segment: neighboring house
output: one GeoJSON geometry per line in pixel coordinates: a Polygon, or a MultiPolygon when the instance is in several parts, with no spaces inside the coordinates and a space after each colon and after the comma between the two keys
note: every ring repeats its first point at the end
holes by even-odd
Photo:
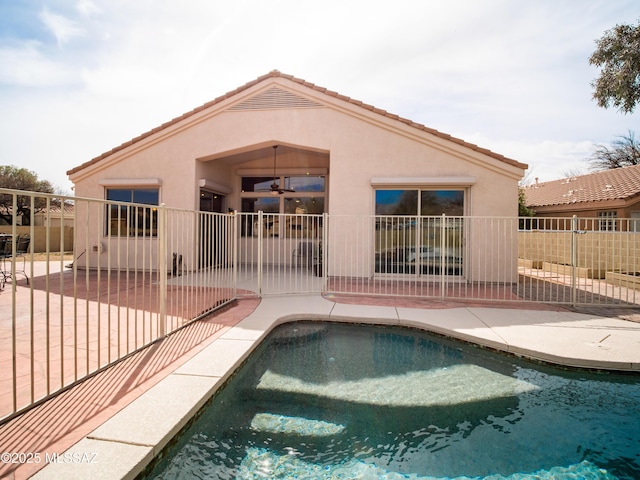
{"type": "MultiPolygon", "coordinates": [[[[64,213],[59,205],[55,204],[51,204],[48,215],[44,206],[41,208],[36,207],[33,215],[33,226],[46,226],[49,218],[51,227],[61,227],[59,226],[73,227],[74,223],[74,204],[64,204],[64,213]]],[[[29,225],[29,214],[26,214],[27,218],[23,218],[24,214],[18,213],[16,220],[16,225],[29,225]]],[[[13,211],[11,207],[3,207],[2,213],[11,217],[13,211]]],[[[0,225],[11,225],[11,221],[7,221],[4,217],[0,217],[0,225]]],[[[44,201],[41,203],[44,205],[44,201]]]]}
{"type": "Polygon", "coordinates": [[[47,226],[47,222],[49,222],[49,226],[54,227],[58,227],[62,226],[67,227],[74,227],[74,206],[70,204],[64,204],[64,210],[58,205],[51,205],[49,212],[42,210],[39,211],[34,214],[34,226],[47,226]]]}
{"type": "MultiPolygon", "coordinates": [[[[593,230],[637,230],[636,226],[640,227],[635,219],[640,219],[640,165],[608,170],[554,181],[533,184],[524,188],[526,206],[534,211],[536,217],[571,217],[576,216],[581,219],[579,228],[593,230]],[[634,219],[629,221],[615,219],[634,219]]],[[[545,222],[546,227],[563,229],[571,223],[562,221],[557,222],[545,222]]]]}
{"type": "MultiPolygon", "coordinates": [[[[43,209],[37,209],[34,214],[33,225],[24,225],[22,221],[22,215],[17,216],[16,231],[17,235],[27,235],[31,236],[30,245],[34,253],[46,252],[48,250],[52,252],[59,251],[69,252],[73,251],[74,231],[74,204],[65,204],[63,211],[59,205],[51,205],[48,213],[43,209]]],[[[6,223],[0,219],[0,234],[10,235],[13,234],[13,228],[11,224],[6,223]]]]}
{"type": "MultiPolygon", "coordinates": [[[[152,203],[193,210],[224,212],[328,213],[332,215],[369,215],[380,214],[500,216],[516,217],[518,210],[518,184],[527,165],[297,78],[273,71],[131,140],[69,171],[77,196],[84,197],[152,203]],[[274,196],[268,190],[274,178],[274,145],[277,149],[277,180],[280,186],[293,189],[274,196]],[[415,198],[413,202],[402,201],[408,197],[415,198]]],[[[85,222],[78,222],[77,235],[82,236],[85,222]]],[[[257,233],[243,230],[242,235],[250,237],[257,233]]],[[[101,254],[97,247],[89,255],[101,254]]]]}

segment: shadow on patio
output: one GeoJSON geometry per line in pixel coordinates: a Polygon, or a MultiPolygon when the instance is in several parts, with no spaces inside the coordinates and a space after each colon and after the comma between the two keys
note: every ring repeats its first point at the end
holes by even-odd
{"type": "MultiPolygon", "coordinates": [[[[45,453],[60,452],[84,436],[189,359],[255,309],[260,302],[256,297],[237,301],[202,320],[191,324],[95,375],[0,426],[1,450],[5,452],[38,452],[44,457],[45,453]]],[[[13,473],[15,479],[27,478],[45,464],[39,464],[0,464],[0,478],[13,473]]]]}

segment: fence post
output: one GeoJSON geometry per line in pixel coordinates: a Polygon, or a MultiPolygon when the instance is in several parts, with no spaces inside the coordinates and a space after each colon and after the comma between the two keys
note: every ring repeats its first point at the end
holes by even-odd
{"type": "MultiPolygon", "coordinates": [[[[17,196],[14,192],[12,196],[12,226],[11,233],[12,237],[11,254],[13,260],[11,264],[12,292],[12,320],[11,324],[12,328],[11,340],[12,370],[12,412],[17,411],[17,346],[17,290],[16,273],[15,269],[16,265],[15,260],[17,232],[17,213],[18,209],[17,202],[17,196]]],[[[49,376],[47,371],[47,394],[49,391],[49,376]]],[[[48,311],[47,313],[47,327],[49,322],[48,311]]],[[[49,364],[47,360],[47,369],[49,364]]]]}
{"type": "Polygon", "coordinates": [[[328,278],[328,262],[327,255],[329,251],[327,240],[329,236],[328,234],[329,224],[329,215],[327,212],[323,212],[322,217],[323,217],[322,224],[322,236],[319,253],[320,258],[319,259],[321,267],[321,273],[322,277],[321,282],[321,294],[327,294],[328,278]]]}
{"type": "Polygon", "coordinates": [[[231,214],[231,218],[232,258],[232,266],[233,288],[233,298],[236,299],[238,294],[237,292],[238,286],[238,261],[239,243],[240,239],[238,233],[238,211],[234,210],[231,214]]]}
{"type": "MultiPolygon", "coordinates": [[[[444,271],[445,264],[444,260],[445,256],[446,229],[446,215],[444,212],[441,217],[440,234],[440,256],[439,260],[440,264],[440,295],[442,301],[445,297],[445,269],[444,271]]],[[[416,252],[416,262],[420,255],[421,257],[421,252],[416,252]]]]}
{"type": "Polygon", "coordinates": [[[572,306],[575,306],[577,302],[577,236],[578,232],[577,215],[572,216],[571,237],[571,300],[572,306]]]}
{"type": "Polygon", "coordinates": [[[164,337],[166,333],[166,308],[167,286],[167,245],[168,247],[167,236],[166,206],[163,202],[159,207],[158,212],[158,264],[159,286],[160,290],[159,295],[159,336],[164,337]]]}
{"type": "Polygon", "coordinates": [[[258,257],[257,255],[258,265],[257,279],[258,293],[259,297],[262,297],[262,275],[263,271],[262,267],[263,245],[263,236],[264,226],[263,211],[259,210],[258,213],[258,257]]]}

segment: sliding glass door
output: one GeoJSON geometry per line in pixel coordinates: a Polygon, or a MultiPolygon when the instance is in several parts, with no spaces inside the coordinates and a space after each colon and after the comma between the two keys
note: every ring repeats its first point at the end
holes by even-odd
{"type": "Polygon", "coordinates": [[[463,222],[465,191],[461,190],[437,190],[425,189],[380,189],[375,191],[375,202],[376,224],[375,239],[376,251],[375,272],[379,274],[438,275],[462,275],[463,257],[463,222]]]}

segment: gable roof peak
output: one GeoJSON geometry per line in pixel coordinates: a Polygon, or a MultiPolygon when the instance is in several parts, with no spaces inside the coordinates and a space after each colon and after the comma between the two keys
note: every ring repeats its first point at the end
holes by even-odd
{"type": "Polygon", "coordinates": [[[67,175],[72,175],[140,141],[165,129],[213,106],[239,94],[271,78],[282,78],[316,91],[328,96],[333,97],[385,117],[402,123],[416,129],[433,135],[440,138],[460,145],[509,165],[526,170],[527,165],[471,143],[436,130],[363,102],[316,85],[312,83],[288,74],[284,74],[275,68],[266,74],[206,103],[128,141],[79,166],[67,171],[67,175]]]}

